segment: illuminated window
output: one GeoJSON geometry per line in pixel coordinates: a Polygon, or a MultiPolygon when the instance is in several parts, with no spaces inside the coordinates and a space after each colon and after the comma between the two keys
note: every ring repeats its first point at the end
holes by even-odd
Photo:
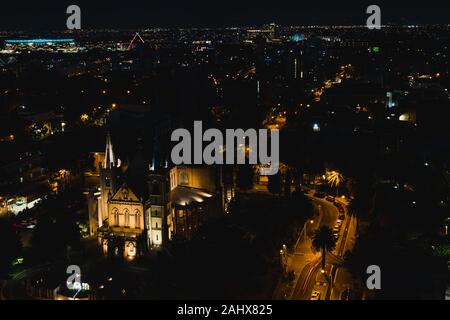
{"type": "Polygon", "coordinates": [[[113,218],[113,225],[119,225],[119,212],[117,208],[113,208],[112,212],[113,218]]]}
{"type": "Polygon", "coordinates": [[[136,218],[135,226],[136,228],[140,228],[140,214],[139,210],[136,209],[135,212],[135,220],[136,218]]]}
{"type": "Polygon", "coordinates": [[[127,255],[129,259],[133,259],[136,255],[136,247],[134,243],[130,242],[129,242],[127,246],[127,255]]]}
{"type": "Polygon", "coordinates": [[[174,178],[174,174],[172,172],[170,175],[170,183],[171,189],[174,188],[175,184],[174,178]]]}
{"type": "Polygon", "coordinates": [[[161,216],[160,214],[160,210],[157,208],[152,208],[152,216],[156,217],[160,217],[161,216]]]}
{"type": "Polygon", "coordinates": [[[125,220],[124,225],[125,227],[129,227],[130,225],[130,217],[128,209],[125,209],[124,212],[124,218],[125,220]]]}
{"type": "Polygon", "coordinates": [[[180,175],[180,184],[183,185],[188,185],[189,181],[188,180],[188,176],[185,172],[181,172],[180,175]]]}

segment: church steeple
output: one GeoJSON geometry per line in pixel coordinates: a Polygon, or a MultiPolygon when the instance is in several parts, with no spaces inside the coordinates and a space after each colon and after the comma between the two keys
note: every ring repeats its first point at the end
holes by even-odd
{"type": "Polygon", "coordinates": [[[114,157],[113,147],[109,131],[108,131],[106,139],[106,145],[105,158],[104,162],[103,167],[109,169],[113,168],[116,164],[115,155],[114,157]]]}
{"type": "Polygon", "coordinates": [[[119,159],[116,159],[113,151],[113,147],[110,134],[108,129],[106,137],[106,147],[104,159],[101,165],[100,170],[100,189],[101,193],[99,199],[99,209],[98,211],[99,217],[98,219],[100,228],[108,218],[108,202],[113,194],[115,193],[119,177],[118,174],[118,168],[120,161],[119,159]]]}

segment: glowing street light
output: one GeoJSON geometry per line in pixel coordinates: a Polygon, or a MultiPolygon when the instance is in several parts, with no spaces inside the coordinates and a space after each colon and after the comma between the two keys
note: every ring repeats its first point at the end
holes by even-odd
{"type": "Polygon", "coordinates": [[[314,222],[314,220],[310,219],[312,220],[307,220],[304,225],[303,230],[304,228],[304,240],[306,243],[307,239],[307,226],[308,222],[311,224],[315,223],[314,222]]]}
{"type": "Polygon", "coordinates": [[[316,132],[320,132],[320,126],[316,123],[314,123],[313,126],[313,131],[316,132]]]}
{"type": "Polygon", "coordinates": [[[280,258],[283,269],[284,274],[287,270],[287,260],[286,251],[286,247],[287,246],[283,245],[284,250],[282,249],[280,249],[280,258]]]}

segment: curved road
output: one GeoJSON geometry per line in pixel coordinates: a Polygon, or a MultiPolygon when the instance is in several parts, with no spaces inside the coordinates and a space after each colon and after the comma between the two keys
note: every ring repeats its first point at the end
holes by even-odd
{"type": "Polygon", "coordinates": [[[284,290],[279,288],[274,296],[275,299],[280,299],[309,300],[313,290],[321,293],[320,300],[334,298],[339,292],[332,293],[330,283],[334,283],[338,267],[343,261],[342,257],[345,252],[353,246],[355,229],[350,227],[354,225],[351,218],[346,216],[340,231],[340,236],[337,242],[335,250],[331,253],[327,253],[325,273],[321,273],[321,257],[320,253],[312,251],[310,237],[317,228],[324,225],[333,228],[339,214],[337,208],[331,203],[323,199],[308,195],[311,199],[316,207],[317,213],[314,218],[314,224],[306,223],[306,238],[303,230],[299,238],[294,251],[287,259],[287,269],[295,272],[295,278],[292,286],[287,286],[284,284],[284,290]]]}

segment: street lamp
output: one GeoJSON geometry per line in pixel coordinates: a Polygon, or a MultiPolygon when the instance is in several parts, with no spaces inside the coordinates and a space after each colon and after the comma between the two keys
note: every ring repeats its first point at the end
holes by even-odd
{"type": "MultiPolygon", "coordinates": [[[[308,220],[307,220],[304,225],[304,240],[306,243],[307,237],[307,226],[308,220]]],[[[313,224],[314,222],[315,221],[311,219],[310,221],[309,219],[310,224],[313,224]]]]}
{"type": "MultiPolygon", "coordinates": [[[[286,255],[286,250],[281,249],[280,252],[280,258],[284,274],[285,272],[286,274],[286,269],[287,265],[286,267],[287,262],[286,255]]],[[[284,248],[287,246],[283,245],[283,249],[284,248]]]]}

